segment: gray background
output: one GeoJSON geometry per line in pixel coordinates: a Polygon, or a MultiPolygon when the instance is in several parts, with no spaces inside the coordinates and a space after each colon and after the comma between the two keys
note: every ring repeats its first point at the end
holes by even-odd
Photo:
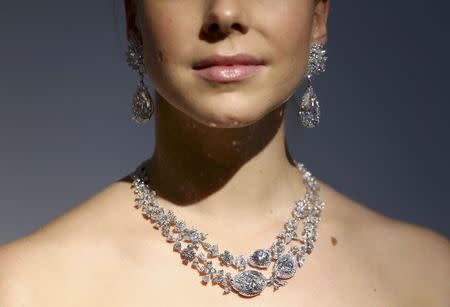
{"type": "MultiPolygon", "coordinates": [[[[350,197],[386,215],[433,229],[449,236],[448,176],[449,172],[449,68],[449,5],[444,1],[407,1],[331,1],[327,72],[316,78],[313,82],[321,101],[322,114],[320,127],[309,130],[301,129],[296,122],[295,105],[289,104],[287,132],[289,147],[294,158],[304,162],[316,176],[350,197]]],[[[140,127],[131,120],[130,111],[131,98],[138,76],[128,68],[123,57],[126,47],[123,12],[119,1],[119,26],[114,27],[113,0],[93,1],[89,0],[68,1],[42,0],[36,1],[10,1],[3,3],[0,12],[0,175],[0,243],[19,238],[42,226],[129,172],[153,151],[153,122],[140,127]]]]}

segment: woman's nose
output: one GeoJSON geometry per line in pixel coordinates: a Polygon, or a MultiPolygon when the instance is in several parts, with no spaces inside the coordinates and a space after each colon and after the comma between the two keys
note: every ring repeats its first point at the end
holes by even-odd
{"type": "Polygon", "coordinates": [[[209,1],[202,28],[202,34],[210,38],[220,38],[225,37],[235,31],[245,33],[248,31],[248,26],[244,8],[242,3],[249,0],[212,0],[209,1]]]}

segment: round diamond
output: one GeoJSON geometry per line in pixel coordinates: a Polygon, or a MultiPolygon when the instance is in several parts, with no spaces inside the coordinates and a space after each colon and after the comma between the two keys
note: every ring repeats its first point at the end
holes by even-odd
{"type": "Polygon", "coordinates": [[[264,268],[268,267],[271,261],[271,257],[269,251],[265,249],[258,249],[251,255],[249,260],[249,264],[256,267],[264,268]]]}
{"type": "Polygon", "coordinates": [[[275,273],[278,278],[290,278],[295,274],[297,265],[296,260],[292,254],[288,253],[281,255],[277,260],[274,267],[275,273]]]}

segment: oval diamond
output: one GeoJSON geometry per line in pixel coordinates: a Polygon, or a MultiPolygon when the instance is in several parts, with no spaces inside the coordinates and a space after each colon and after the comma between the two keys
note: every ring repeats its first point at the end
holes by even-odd
{"type": "Polygon", "coordinates": [[[231,286],[242,295],[249,297],[259,295],[263,291],[266,286],[267,282],[265,277],[259,272],[255,270],[247,270],[237,274],[233,279],[231,283],[231,286]]]}

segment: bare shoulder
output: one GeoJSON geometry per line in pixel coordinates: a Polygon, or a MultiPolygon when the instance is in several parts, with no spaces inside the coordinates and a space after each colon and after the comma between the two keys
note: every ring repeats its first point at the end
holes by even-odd
{"type": "Polygon", "coordinates": [[[40,300],[45,288],[55,286],[52,281],[56,279],[62,280],[55,274],[58,270],[56,261],[57,259],[56,254],[61,254],[61,245],[59,248],[50,241],[38,236],[36,232],[0,246],[0,306],[10,307],[21,306],[33,306],[40,300]]]}
{"type": "Polygon", "coordinates": [[[378,235],[386,241],[386,249],[381,245],[377,248],[386,266],[390,264],[393,269],[392,281],[402,282],[427,306],[450,306],[450,245],[448,239],[443,235],[426,227],[389,218],[386,218],[377,228],[378,232],[371,235],[378,235]]]}
{"type": "Polygon", "coordinates": [[[25,268],[26,267],[31,265],[25,260],[29,257],[24,256],[29,251],[24,240],[20,239],[6,244],[0,245],[0,306],[12,307],[19,306],[31,306],[31,294],[32,290],[23,283],[26,279],[25,268]]]}
{"type": "Polygon", "coordinates": [[[336,214],[345,226],[343,226],[354,247],[353,251],[359,254],[364,265],[370,265],[382,273],[385,281],[391,284],[393,288],[400,292],[404,292],[406,296],[411,295],[419,306],[450,306],[450,246],[448,238],[434,230],[415,224],[388,217],[344,195],[325,183],[321,182],[324,192],[324,198],[336,203],[328,204],[329,215],[336,214]]]}
{"type": "Polygon", "coordinates": [[[125,184],[121,182],[114,182],[100,191],[29,235],[0,245],[0,306],[10,307],[17,306],[42,306],[53,306],[52,301],[56,304],[64,301],[64,306],[70,306],[72,302],[65,299],[66,295],[73,296],[73,290],[79,288],[80,284],[87,283],[104,267],[119,258],[121,247],[115,244],[114,239],[120,240],[118,232],[116,236],[113,229],[121,229],[117,222],[121,219],[116,219],[113,214],[123,215],[128,210],[129,196],[125,191],[125,184]]]}

